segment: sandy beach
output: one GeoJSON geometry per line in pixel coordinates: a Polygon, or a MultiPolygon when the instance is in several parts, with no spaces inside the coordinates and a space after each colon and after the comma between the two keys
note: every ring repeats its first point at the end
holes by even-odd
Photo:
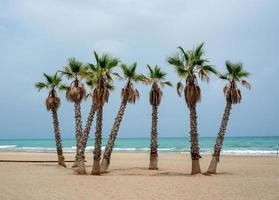
{"type": "MultiPolygon", "coordinates": [[[[69,162],[67,169],[57,167],[56,163],[0,163],[0,199],[6,200],[13,199],[64,199],[68,200],[73,199],[151,199],[213,199],[217,200],[232,199],[255,199],[275,200],[279,198],[279,157],[249,156],[222,156],[217,175],[207,176],[201,175],[189,176],[191,162],[188,155],[177,153],[161,153],[159,163],[160,170],[156,171],[150,171],[147,169],[148,163],[148,154],[144,153],[114,153],[112,162],[110,172],[101,176],[80,176],[74,175],[69,162]]],[[[55,153],[50,153],[0,152],[0,160],[55,160],[55,153]]],[[[201,161],[201,167],[204,172],[208,165],[210,157],[205,155],[201,161]]],[[[92,165],[92,154],[87,153],[87,172],[90,173],[92,165]]],[[[66,160],[72,160],[74,155],[71,153],[65,153],[66,160]]]]}

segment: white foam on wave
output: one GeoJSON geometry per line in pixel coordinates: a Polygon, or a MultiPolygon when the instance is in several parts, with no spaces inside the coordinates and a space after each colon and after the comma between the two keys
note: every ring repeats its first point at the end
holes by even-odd
{"type": "Polygon", "coordinates": [[[235,150],[223,150],[222,152],[225,154],[243,155],[275,155],[277,154],[277,150],[253,150],[249,149],[243,150],[237,149],[235,150]]]}
{"type": "MultiPolygon", "coordinates": [[[[63,148],[64,151],[69,152],[75,152],[76,150],[76,146],[72,146],[71,148],[63,148]]],[[[93,151],[94,150],[94,146],[87,146],[86,149],[86,151],[93,151]]],[[[102,146],[101,149],[104,150],[105,148],[105,146],[102,146]]]]}
{"type": "Polygon", "coordinates": [[[28,151],[33,152],[31,151],[36,152],[49,152],[56,151],[56,148],[48,147],[18,147],[20,148],[16,148],[16,150],[28,151]]]}
{"type": "Polygon", "coordinates": [[[5,149],[16,148],[17,145],[0,145],[0,149],[5,149]]]}
{"type": "Polygon", "coordinates": [[[138,149],[136,148],[117,148],[117,147],[113,149],[116,151],[135,151],[138,149]]]}
{"type": "MultiPolygon", "coordinates": [[[[277,155],[278,153],[277,149],[245,149],[237,148],[239,149],[226,149],[222,150],[222,154],[231,155],[277,155]]],[[[37,146],[33,147],[31,146],[23,147],[19,147],[16,145],[9,144],[5,145],[0,145],[0,150],[5,151],[18,151],[39,152],[56,152],[56,148],[54,147],[43,147],[37,146]]],[[[150,147],[116,147],[115,146],[114,151],[141,152],[146,152],[150,151],[150,147]]],[[[183,148],[169,147],[167,148],[158,148],[159,153],[160,152],[179,152],[183,154],[189,154],[189,149],[183,148]]],[[[75,152],[76,150],[76,146],[72,146],[70,147],[64,147],[63,150],[65,152],[75,152]]],[[[205,155],[209,155],[212,154],[212,149],[201,149],[201,154],[205,155]]],[[[94,146],[87,146],[86,149],[87,152],[91,152],[94,150],[94,146]]],[[[105,147],[106,146],[102,146],[102,151],[104,151],[105,147]]]]}
{"type": "MultiPolygon", "coordinates": [[[[92,146],[87,146],[86,149],[86,151],[93,151],[94,149],[94,147],[92,146]]],[[[103,149],[103,148],[102,147],[102,149],[103,149]]]]}
{"type": "MultiPolygon", "coordinates": [[[[150,149],[148,148],[128,148],[117,147],[113,148],[113,150],[118,151],[146,151],[144,150],[148,151],[150,149]]],[[[72,146],[71,148],[63,148],[63,150],[65,150],[69,152],[69,151],[73,151],[72,152],[76,150],[76,146],[72,146]]],[[[94,150],[94,146],[87,146],[86,149],[86,151],[92,151],[94,150]]],[[[105,150],[105,146],[102,146],[101,149],[103,151],[105,150]]]]}
{"type": "MultiPolygon", "coordinates": [[[[168,151],[172,152],[175,151],[179,151],[177,149],[173,147],[174,148],[158,148],[158,151],[167,151],[168,153],[168,151]]],[[[180,149],[180,151],[181,151],[181,150],[180,149]]]]}
{"type": "MultiPolygon", "coordinates": [[[[229,150],[223,150],[222,149],[221,154],[228,155],[260,155],[258,156],[265,155],[277,155],[277,150],[263,150],[247,149],[234,149],[229,150]]],[[[211,155],[212,153],[212,151],[201,151],[201,154],[206,155],[211,155]]],[[[189,154],[190,152],[191,151],[187,151],[183,152],[180,153],[184,154],[189,154]]]]}

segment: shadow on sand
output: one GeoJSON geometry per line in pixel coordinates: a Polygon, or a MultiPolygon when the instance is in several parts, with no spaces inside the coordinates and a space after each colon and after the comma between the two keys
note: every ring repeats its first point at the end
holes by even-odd
{"type": "MultiPolygon", "coordinates": [[[[157,176],[164,177],[162,176],[169,177],[176,177],[174,176],[181,177],[194,177],[190,173],[184,172],[186,173],[181,172],[169,171],[163,169],[155,170],[149,170],[148,168],[144,167],[131,167],[129,168],[120,168],[112,169],[108,172],[105,172],[101,173],[101,176],[157,176]]],[[[195,176],[210,176],[229,175],[233,175],[233,173],[225,172],[220,172],[216,174],[210,174],[204,173],[196,175],[195,176]]],[[[33,165],[47,167],[53,167],[56,165],[53,163],[33,163],[33,165]]],[[[92,168],[92,165],[86,165],[86,168],[87,172],[90,172],[92,168]]],[[[70,164],[66,169],[73,170],[73,169],[70,164]]],[[[88,176],[91,173],[87,173],[88,176]]]]}

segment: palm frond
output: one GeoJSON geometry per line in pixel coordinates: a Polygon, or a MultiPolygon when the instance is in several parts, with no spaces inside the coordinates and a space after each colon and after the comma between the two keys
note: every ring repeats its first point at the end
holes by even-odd
{"type": "Polygon", "coordinates": [[[233,63],[230,62],[232,61],[227,60],[225,63],[228,73],[232,74],[233,72],[233,63]]]}
{"type": "Polygon", "coordinates": [[[149,76],[151,77],[153,73],[153,70],[149,64],[147,64],[147,66],[149,70],[150,75],[149,76]]]}
{"type": "Polygon", "coordinates": [[[152,85],[149,95],[149,101],[152,106],[159,106],[161,101],[162,96],[163,94],[159,86],[155,81],[152,85]]]}
{"type": "Polygon", "coordinates": [[[67,91],[68,90],[68,86],[64,84],[60,84],[58,88],[60,91],[67,91]]]}
{"type": "Polygon", "coordinates": [[[202,81],[204,81],[209,82],[209,78],[208,73],[204,68],[200,68],[198,72],[198,75],[202,81]]]}
{"type": "Polygon", "coordinates": [[[204,52],[203,48],[204,44],[205,43],[201,43],[201,44],[197,46],[197,47],[194,51],[195,56],[200,57],[201,57],[201,56],[204,52]]]}
{"type": "Polygon", "coordinates": [[[130,71],[134,73],[136,72],[137,64],[135,61],[130,67],[130,71]]]}
{"type": "Polygon", "coordinates": [[[114,85],[110,83],[106,83],[105,86],[107,89],[108,87],[108,90],[112,91],[116,88],[115,87],[114,85]]]}
{"type": "Polygon", "coordinates": [[[138,80],[140,80],[142,83],[147,84],[151,84],[152,81],[146,76],[144,74],[140,74],[137,76],[138,80]]]}
{"type": "Polygon", "coordinates": [[[123,79],[119,74],[115,72],[111,72],[111,73],[115,78],[119,80],[123,80],[123,79]]]}
{"type": "Polygon", "coordinates": [[[108,68],[111,69],[117,66],[120,61],[118,60],[120,59],[113,58],[109,58],[111,59],[108,65],[108,68]]]}
{"type": "Polygon", "coordinates": [[[95,51],[93,52],[97,65],[99,65],[100,59],[98,53],[95,51]]]}
{"type": "Polygon", "coordinates": [[[57,110],[59,107],[61,103],[60,98],[55,95],[55,96],[52,95],[52,91],[51,91],[46,99],[45,103],[46,107],[46,108],[48,111],[53,110],[57,110]]]}
{"type": "Polygon", "coordinates": [[[201,67],[205,70],[205,71],[210,72],[216,75],[220,74],[219,73],[213,65],[205,65],[201,67]]]}
{"type": "Polygon", "coordinates": [[[80,81],[74,80],[70,86],[70,87],[67,88],[66,95],[67,100],[71,102],[78,102],[80,103],[83,99],[84,101],[85,94],[86,96],[86,91],[84,85],[79,82],[80,81]]]}
{"type": "Polygon", "coordinates": [[[51,76],[46,74],[45,72],[43,75],[46,79],[49,84],[51,84],[53,82],[53,78],[51,76]]]}
{"type": "Polygon", "coordinates": [[[178,55],[177,55],[173,57],[169,57],[168,56],[167,61],[169,64],[174,66],[183,68],[184,66],[183,62],[179,57],[178,55]]]}
{"type": "Polygon", "coordinates": [[[35,86],[38,90],[39,91],[43,89],[48,87],[48,85],[42,82],[37,82],[35,85],[35,86]]]}
{"type": "Polygon", "coordinates": [[[185,51],[180,45],[178,48],[182,53],[186,62],[188,62],[189,58],[189,56],[187,52],[185,52],[185,51]]]}
{"type": "Polygon", "coordinates": [[[159,83],[161,84],[159,85],[164,86],[168,86],[172,87],[173,86],[171,82],[169,81],[164,81],[159,83]]]}
{"type": "Polygon", "coordinates": [[[180,98],[183,91],[183,84],[180,82],[178,82],[177,85],[176,90],[177,88],[177,92],[179,96],[180,98]]]}
{"type": "Polygon", "coordinates": [[[156,65],[154,65],[156,66],[152,68],[150,65],[147,65],[148,68],[150,73],[149,72],[149,77],[147,77],[153,81],[156,81],[161,82],[159,81],[165,80],[167,74],[161,70],[161,68],[156,65]]]}
{"type": "Polygon", "coordinates": [[[241,78],[246,78],[250,76],[250,73],[246,71],[241,71],[238,73],[238,77],[241,78]]]}
{"type": "Polygon", "coordinates": [[[224,80],[228,80],[228,75],[227,74],[223,74],[219,73],[218,76],[219,78],[224,80]]]}
{"type": "Polygon", "coordinates": [[[175,68],[177,73],[179,77],[184,78],[186,78],[189,74],[188,70],[187,70],[183,67],[177,67],[175,68]]]}
{"type": "Polygon", "coordinates": [[[241,84],[246,88],[249,90],[251,90],[251,85],[248,81],[244,80],[241,80],[241,84]]]}
{"type": "Polygon", "coordinates": [[[83,63],[75,58],[73,57],[72,57],[68,59],[68,67],[69,67],[71,72],[75,74],[79,73],[82,69],[83,63]]]}
{"type": "Polygon", "coordinates": [[[68,80],[72,79],[74,75],[68,71],[70,71],[70,70],[67,66],[66,68],[65,66],[64,71],[59,70],[58,72],[60,72],[62,76],[66,76],[68,80]]]}

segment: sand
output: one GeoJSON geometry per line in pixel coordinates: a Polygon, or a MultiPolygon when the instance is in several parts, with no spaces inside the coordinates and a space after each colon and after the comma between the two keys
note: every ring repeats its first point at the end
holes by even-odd
{"type": "MultiPolygon", "coordinates": [[[[161,153],[159,160],[159,171],[148,171],[148,153],[113,153],[113,157],[109,173],[98,176],[87,175],[83,176],[74,175],[71,167],[71,163],[67,163],[68,168],[57,167],[56,163],[0,163],[0,199],[3,200],[15,199],[13,200],[40,199],[54,200],[89,199],[100,200],[105,199],[118,200],[148,199],[150,200],[155,199],[208,200],[212,199],[217,200],[225,200],[229,199],[236,200],[248,199],[255,200],[279,200],[279,157],[249,156],[222,156],[220,162],[217,175],[206,176],[202,175],[197,175],[193,176],[189,175],[191,163],[188,155],[177,153],[161,153]]],[[[34,153],[0,152],[0,159],[33,160],[55,160],[55,153],[34,153]]],[[[204,156],[201,160],[202,171],[206,171],[210,160],[210,156],[204,156]]],[[[87,172],[90,173],[92,165],[92,153],[87,153],[87,172]]],[[[67,152],[65,155],[67,160],[73,159],[73,154],[67,152]]]]}

